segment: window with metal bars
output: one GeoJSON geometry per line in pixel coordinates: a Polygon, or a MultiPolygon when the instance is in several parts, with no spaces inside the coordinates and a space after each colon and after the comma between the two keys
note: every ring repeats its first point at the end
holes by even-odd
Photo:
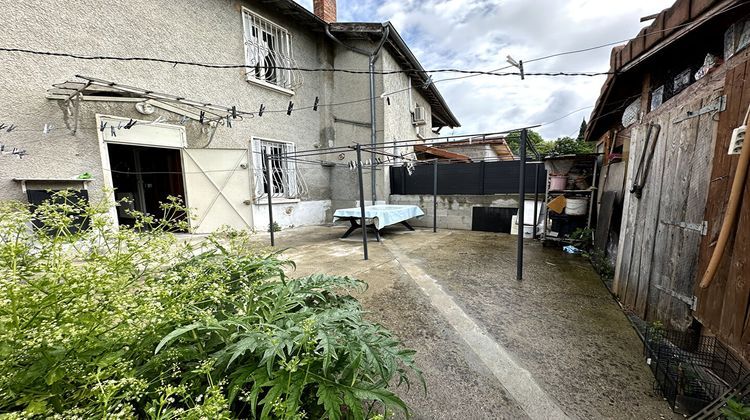
{"type": "Polygon", "coordinates": [[[271,193],[272,197],[297,198],[299,193],[296,164],[289,159],[287,155],[294,152],[295,148],[294,143],[279,142],[253,138],[252,149],[255,172],[255,195],[259,198],[264,197],[271,193]],[[270,181],[268,174],[268,160],[263,157],[270,157],[270,181]]]}
{"type": "Polygon", "coordinates": [[[244,33],[244,39],[246,58],[246,62],[249,67],[246,74],[248,80],[266,83],[290,90],[294,88],[294,76],[291,69],[294,65],[292,54],[292,38],[286,29],[246,9],[243,9],[244,33]]]}

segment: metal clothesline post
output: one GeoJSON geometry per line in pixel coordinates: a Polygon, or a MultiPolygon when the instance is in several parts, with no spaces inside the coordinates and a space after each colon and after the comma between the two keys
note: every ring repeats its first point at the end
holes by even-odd
{"type": "Polygon", "coordinates": [[[363,179],[361,153],[361,145],[357,143],[356,150],[359,194],[360,202],[360,225],[362,232],[363,250],[364,260],[368,260],[367,230],[365,214],[364,189],[363,184],[363,179]]]}
{"type": "Polygon", "coordinates": [[[435,159],[433,165],[433,231],[435,234],[437,227],[437,204],[438,182],[438,159],[435,159]]]}
{"type": "Polygon", "coordinates": [[[540,162],[537,162],[535,166],[535,174],[534,197],[534,207],[533,222],[533,226],[532,236],[535,240],[537,236],[538,211],[538,207],[539,189],[538,185],[540,168],[539,169],[540,162]]]}
{"type": "Polygon", "coordinates": [[[274,225],[272,205],[273,180],[271,176],[271,158],[264,149],[262,153],[263,161],[266,162],[266,173],[268,193],[267,202],[268,206],[269,218],[269,227],[271,247],[275,247],[274,225]]]}
{"type": "Polygon", "coordinates": [[[527,130],[523,129],[520,134],[519,151],[520,158],[519,167],[519,197],[517,221],[518,225],[517,252],[517,259],[516,263],[517,267],[517,280],[522,280],[523,276],[523,245],[524,215],[525,193],[525,176],[526,154],[527,130]]]}

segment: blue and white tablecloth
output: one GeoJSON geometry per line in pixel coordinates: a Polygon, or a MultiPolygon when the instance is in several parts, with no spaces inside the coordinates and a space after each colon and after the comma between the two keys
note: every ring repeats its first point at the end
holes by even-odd
{"type": "MultiPolygon", "coordinates": [[[[386,226],[404,221],[416,217],[425,215],[420,207],[413,205],[374,205],[365,207],[366,224],[374,224],[376,229],[380,230],[386,226]]],[[[336,210],[334,214],[334,221],[338,219],[361,218],[361,211],[359,207],[336,210]]]]}

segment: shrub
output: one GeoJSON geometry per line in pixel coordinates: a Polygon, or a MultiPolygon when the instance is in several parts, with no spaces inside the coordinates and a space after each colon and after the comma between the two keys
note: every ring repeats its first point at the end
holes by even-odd
{"type": "Polygon", "coordinates": [[[199,243],[180,241],[170,232],[187,228],[181,203],[175,198],[164,204],[164,220],[134,213],[135,226],[116,229],[109,223],[107,203],[90,204],[72,200],[70,195],[62,194],[32,210],[18,204],[0,203],[0,370],[0,416],[86,418],[118,417],[169,418],[366,418],[375,408],[409,410],[389,387],[395,379],[408,382],[408,370],[421,377],[413,362],[413,351],[403,349],[386,329],[363,318],[363,311],[356,299],[336,292],[365,288],[363,282],[343,276],[315,275],[292,280],[283,271],[294,264],[252,247],[247,233],[224,230],[199,243]]]}

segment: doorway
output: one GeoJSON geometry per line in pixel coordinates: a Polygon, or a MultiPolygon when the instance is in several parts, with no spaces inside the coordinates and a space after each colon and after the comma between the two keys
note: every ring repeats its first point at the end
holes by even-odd
{"type": "Polygon", "coordinates": [[[184,201],[185,195],[181,157],[178,149],[136,146],[108,143],[107,147],[113,186],[115,190],[115,199],[119,201],[126,198],[127,202],[117,207],[117,217],[120,225],[133,226],[135,219],[130,215],[128,210],[133,210],[159,218],[164,218],[164,210],[160,207],[160,203],[167,202],[169,196],[181,197],[184,201]]]}

